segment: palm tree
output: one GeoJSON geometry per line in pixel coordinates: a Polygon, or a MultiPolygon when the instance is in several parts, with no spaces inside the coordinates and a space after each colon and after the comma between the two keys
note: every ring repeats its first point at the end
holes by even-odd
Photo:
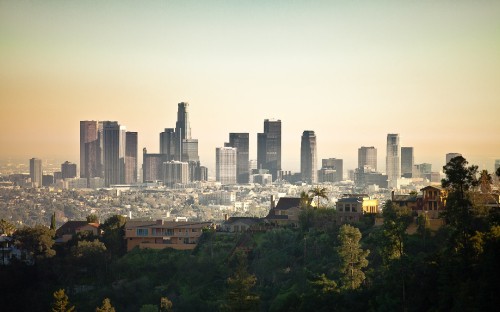
{"type": "Polygon", "coordinates": [[[309,208],[310,207],[310,203],[312,199],[307,192],[303,191],[302,191],[300,195],[300,208],[305,209],[309,208]]]}
{"type": "Polygon", "coordinates": [[[479,183],[480,181],[480,188],[482,193],[490,193],[491,191],[492,177],[488,172],[487,170],[482,170],[480,174],[479,183]]]}
{"type": "Polygon", "coordinates": [[[316,208],[320,208],[320,202],[321,198],[328,200],[327,192],[326,188],[325,188],[316,187],[310,190],[309,189],[309,193],[313,196],[311,196],[312,198],[316,197],[316,199],[317,203],[316,208]]]}

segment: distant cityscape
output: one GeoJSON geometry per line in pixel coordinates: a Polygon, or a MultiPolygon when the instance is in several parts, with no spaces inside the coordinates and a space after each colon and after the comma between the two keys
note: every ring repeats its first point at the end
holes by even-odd
{"type": "MultiPolygon", "coordinates": [[[[116,121],[80,121],[80,163],[77,171],[77,164],[66,161],[60,165],[60,170],[44,167],[41,159],[33,158],[29,160],[29,177],[14,175],[11,179],[13,183],[38,187],[54,185],[63,188],[98,188],[122,185],[162,185],[166,187],[177,187],[201,181],[209,181],[208,168],[202,165],[198,152],[198,140],[191,137],[191,128],[189,120],[189,103],[181,101],[178,105],[176,128],[166,128],[159,135],[159,153],[152,153],[143,147],[142,166],[138,165],[138,132],[127,131],[125,126],[116,121]]],[[[400,135],[395,133],[387,134],[386,163],[386,173],[380,172],[377,165],[377,149],[373,146],[361,146],[358,150],[358,164],[356,168],[344,170],[343,159],[333,158],[321,159],[321,168],[317,168],[318,162],[316,136],[314,130],[304,130],[301,138],[300,163],[300,172],[293,172],[282,169],[282,133],[281,120],[265,119],[263,132],[257,134],[257,159],[249,159],[249,133],[229,133],[229,141],[215,148],[216,158],[215,181],[223,185],[229,185],[255,183],[262,185],[268,185],[278,181],[311,185],[318,183],[331,183],[351,180],[357,187],[374,187],[394,189],[417,182],[428,183],[439,183],[442,177],[441,168],[433,168],[430,163],[414,164],[414,147],[400,147],[400,135]]],[[[445,165],[452,158],[462,154],[455,152],[444,154],[445,165]]],[[[22,174],[23,170],[16,172],[10,167],[7,172],[4,165],[2,175],[15,173],[22,174]]],[[[500,165],[500,159],[496,159],[494,165],[495,171],[500,165]]]]}

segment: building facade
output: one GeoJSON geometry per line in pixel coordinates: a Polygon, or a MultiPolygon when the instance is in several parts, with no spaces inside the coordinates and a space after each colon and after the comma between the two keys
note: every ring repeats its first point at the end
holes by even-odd
{"type": "Polygon", "coordinates": [[[377,150],[374,146],[368,147],[363,146],[358,149],[358,168],[363,168],[366,166],[370,167],[368,169],[375,172],[377,171],[377,150]]]}
{"type": "Polygon", "coordinates": [[[138,132],[132,132],[126,131],[125,150],[125,169],[124,184],[133,184],[137,183],[138,171],[138,132]]]}
{"type": "Polygon", "coordinates": [[[150,182],[164,181],[163,170],[163,163],[168,161],[167,155],[163,154],[151,154],[147,153],[147,149],[145,147],[143,150],[143,183],[150,182]]]}
{"type": "Polygon", "coordinates": [[[249,182],[249,175],[250,171],[249,166],[249,133],[229,133],[229,142],[225,143],[225,147],[232,147],[237,149],[237,183],[241,184],[245,184],[249,182]]]}
{"type": "Polygon", "coordinates": [[[169,161],[162,164],[163,170],[164,185],[169,186],[167,187],[172,187],[176,184],[187,184],[189,181],[189,170],[188,163],[186,162],[173,161],[169,161]]]}
{"type": "Polygon", "coordinates": [[[317,157],[316,136],[314,132],[309,130],[304,130],[301,139],[301,175],[302,181],[311,184],[318,183],[317,170],[317,157]]]}
{"type": "Polygon", "coordinates": [[[386,173],[388,177],[388,181],[389,187],[393,188],[397,186],[397,179],[401,178],[400,159],[400,151],[399,134],[388,134],[387,137],[386,162],[386,173]]]}
{"type": "Polygon", "coordinates": [[[412,177],[414,164],[414,151],[413,147],[401,147],[401,174],[403,177],[410,178],[412,177]]]}
{"type": "Polygon", "coordinates": [[[204,229],[214,227],[211,222],[180,222],[157,220],[159,221],[128,221],[125,225],[125,237],[127,244],[127,252],[135,248],[146,249],[144,248],[155,249],[161,249],[170,248],[178,250],[191,250],[195,248],[204,229]]]}
{"type": "Polygon", "coordinates": [[[89,179],[96,177],[104,177],[103,170],[103,123],[96,121],[80,121],[80,177],[89,179]]]}
{"type": "Polygon", "coordinates": [[[264,119],[264,132],[257,135],[257,155],[258,169],[267,169],[272,175],[274,180],[278,177],[278,173],[282,170],[281,165],[281,120],[276,120],[264,119]]]}
{"type": "Polygon", "coordinates": [[[343,181],[343,159],[329,158],[327,159],[322,159],[322,167],[319,172],[321,182],[338,182],[343,181]]]}
{"type": "Polygon", "coordinates": [[[62,179],[64,179],[75,178],[77,175],[77,165],[70,162],[66,161],[62,164],[61,165],[61,173],[62,179]]]}
{"type": "Polygon", "coordinates": [[[42,160],[37,158],[34,158],[30,159],[30,176],[31,182],[33,187],[42,187],[43,170],[42,169],[42,160]]]}
{"type": "Polygon", "coordinates": [[[120,184],[124,184],[125,158],[125,143],[126,139],[125,132],[126,134],[125,127],[121,126],[115,121],[104,121],[103,126],[104,152],[104,174],[105,184],[108,188],[111,185],[120,184]]]}
{"type": "Polygon", "coordinates": [[[176,159],[175,158],[175,149],[176,145],[175,130],[174,128],[165,128],[164,132],[160,132],[160,153],[166,155],[168,161],[176,159]]]}
{"type": "Polygon", "coordinates": [[[220,182],[224,185],[237,184],[237,152],[236,148],[228,147],[220,147],[216,149],[216,181],[220,182]]]}

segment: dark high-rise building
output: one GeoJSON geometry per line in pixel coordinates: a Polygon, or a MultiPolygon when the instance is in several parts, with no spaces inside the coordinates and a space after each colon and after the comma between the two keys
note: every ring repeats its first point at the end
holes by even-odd
{"type": "Polygon", "coordinates": [[[163,170],[163,163],[168,161],[166,154],[148,154],[146,147],[143,150],[143,182],[164,181],[163,170]]]}
{"type": "Polygon", "coordinates": [[[401,174],[403,177],[410,178],[412,177],[412,175],[414,164],[414,156],[413,147],[401,147],[401,174]]]}
{"type": "Polygon", "coordinates": [[[31,159],[30,160],[30,176],[33,187],[42,187],[42,179],[43,175],[42,166],[42,159],[33,158],[31,159]]]}
{"type": "Polygon", "coordinates": [[[182,159],[183,147],[183,141],[187,139],[191,139],[191,132],[189,120],[189,115],[188,111],[189,103],[185,102],[178,103],[177,121],[175,129],[176,143],[176,147],[175,152],[176,150],[175,160],[185,161],[182,159]]]}
{"type": "Polygon", "coordinates": [[[80,121],[80,177],[89,179],[96,177],[103,177],[103,137],[102,139],[103,131],[103,123],[96,121],[80,121]]]}
{"type": "Polygon", "coordinates": [[[166,155],[168,160],[174,160],[175,158],[176,138],[175,133],[175,129],[173,128],[165,128],[165,131],[160,133],[160,153],[166,155]]]}
{"type": "Polygon", "coordinates": [[[125,148],[125,177],[124,184],[130,184],[137,183],[138,169],[138,132],[130,132],[126,131],[125,148]]]}
{"type": "Polygon", "coordinates": [[[358,149],[358,168],[365,168],[365,166],[367,166],[373,171],[377,171],[377,149],[373,147],[374,146],[368,147],[363,146],[358,149]]]}
{"type": "Polygon", "coordinates": [[[50,185],[54,184],[54,176],[52,175],[43,175],[42,178],[42,184],[44,187],[48,186],[52,186],[50,185]]]}
{"type": "Polygon", "coordinates": [[[312,184],[318,182],[317,175],[317,166],[316,137],[314,131],[307,130],[303,132],[301,139],[301,177],[302,181],[312,184]]]}
{"type": "Polygon", "coordinates": [[[388,177],[389,183],[389,187],[397,187],[397,179],[401,177],[400,157],[400,153],[399,134],[389,134],[387,135],[386,172],[388,177]]]}
{"type": "Polygon", "coordinates": [[[250,173],[249,164],[249,133],[229,133],[229,142],[225,143],[225,147],[232,147],[237,149],[237,183],[242,184],[249,183],[249,171],[250,173]]]}
{"type": "Polygon", "coordinates": [[[77,165],[67,161],[62,164],[61,165],[61,171],[62,179],[64,179],[75,178],[77,174],[76,175],[77,169],[77,165]]]}
{"type": "Polygon", "coordinates": [[[182,142],[182,161],[184,162],[199,161],[198,150],[198,140],[196,139],[184,139],[182,142]]]}
{"type": "Polygon", "coordinates": [[[264,124],[264,133],[258,133],[257,140],[257,155],[258,169],[267,169],[272,175],[274,181],[278,176],[278,172],[281,171],[281,120],[273,120],[265,119],[264,124]]]}
{"type": "Polygon", "coordinates": [[[105,186],[109,186],[115,184],[120,184],[124,183],[125,177],[125,127],[121,126],[115,121],[103,121],[104,159],[104,172],[105,186]]]}
{"type": "Polygon", "coordinates": [[[320,170],[321,182],[338,182],[343,181],[343,159],[329,158],[327,159],[322,159],[322,167],[320,170]]]}

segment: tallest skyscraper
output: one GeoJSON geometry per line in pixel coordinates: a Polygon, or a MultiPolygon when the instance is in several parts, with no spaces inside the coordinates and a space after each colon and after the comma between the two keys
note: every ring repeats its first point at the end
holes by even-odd
{"type": "Polygon", "coordinates": [[[186,162],[195,161],[199,161],[198,150],[198,139],[191,139],[191,130],[189,120],[189,113],[188,111],[189,103],[185,102],[182,102],[178,104],[177,120],[175,130],[176,147],[175,150],[175,159],[181,161],[186,162]]]}

